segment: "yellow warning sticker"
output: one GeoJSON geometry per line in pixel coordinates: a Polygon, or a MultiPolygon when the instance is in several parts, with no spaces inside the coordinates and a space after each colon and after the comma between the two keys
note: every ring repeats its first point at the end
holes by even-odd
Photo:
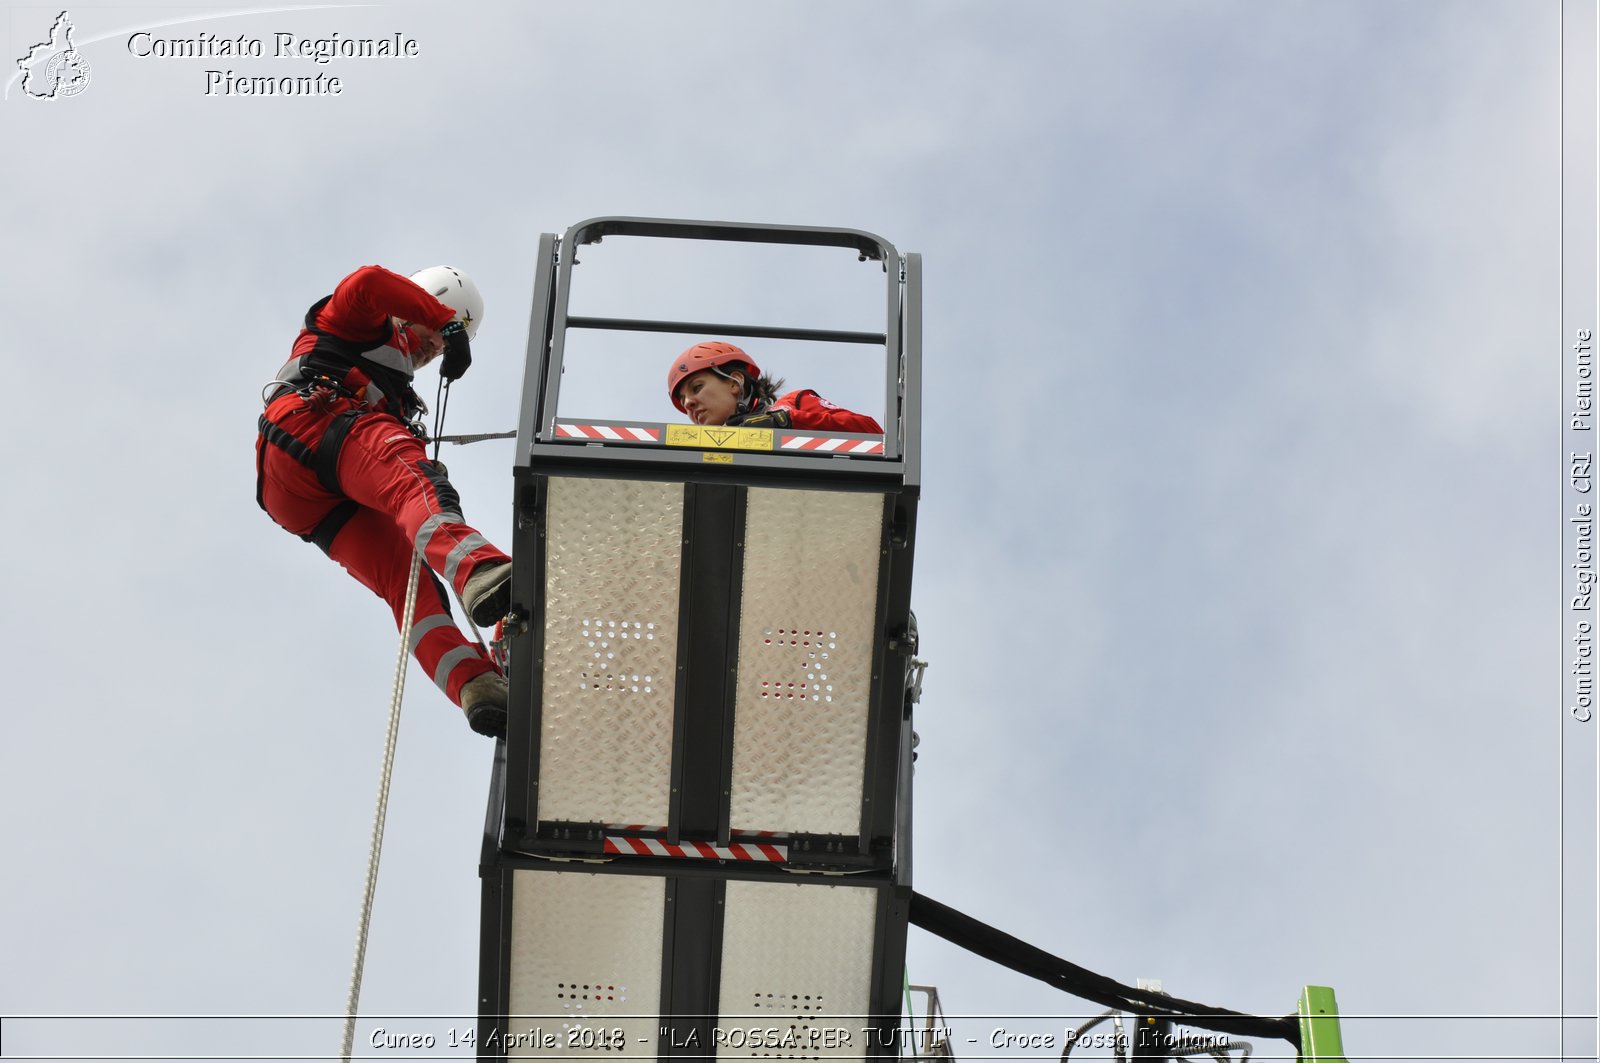
{"type": "Polygon", "coordinates": [[[734,459],[734,454],[712,451],[708,451],[702,455],[702,459],[703,463],[733,464],[734,459]]]}
{"type": "Polygon", "coordinates": [[[668,446],[691,447],[727,450],[759,450],[770,451],[775,449],[775,434],[773,429],[666,424],[665,442],[668,446]]]}

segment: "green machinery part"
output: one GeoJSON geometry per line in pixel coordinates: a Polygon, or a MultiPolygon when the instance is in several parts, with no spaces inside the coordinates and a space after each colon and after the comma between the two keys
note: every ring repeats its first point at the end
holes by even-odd
{"type": "Polygon", "coordinates": [[[1307,1063],[1348,1063],[1344,1055],[1337,1007],[1333,988],[1321,986],[1306,986],[1299,999],[1298,1008],[1301,1039],[1300,1062],[1307,1063]]]}

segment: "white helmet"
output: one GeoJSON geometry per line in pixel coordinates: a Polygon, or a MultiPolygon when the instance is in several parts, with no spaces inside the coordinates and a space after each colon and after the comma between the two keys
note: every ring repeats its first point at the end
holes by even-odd
{"type": "Polygon", "coordinates": [[[463,323],[469,339],[475,338],[476,331],[483,314],[483,300],[475,283],[463,272],[450,266],[441,265],[427,268],[411,275],[410,279],[456,312],[453,321],[459,321],[463,323]]]}

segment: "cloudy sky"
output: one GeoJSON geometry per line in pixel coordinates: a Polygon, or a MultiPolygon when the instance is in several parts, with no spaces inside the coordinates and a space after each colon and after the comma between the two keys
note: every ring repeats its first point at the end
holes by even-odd
{"type": "MultiPolygon", "coordinates": [[[[915,598],[929,668],[918,724],[916,888],[1097,972],[1250,1013],[1286,1014],[1307,982],[1336,988],[1351,1059],[1558,1054],[1558,1023],[1559,1010],[1564,948],[1569,1011],[1594,1015],[1594,727],[1570,725],[1560,693],[1572,619],[1563,611],[1561,4],[1539,0],[1048,2],[541,2],[300,8],[98,6],[69,9],[90,83],[71,99],[30,100],[13,76],[0,109],[9,439],[7,701],[0,752],[0,1015],[339,1015],[344,1007],[396,641],[385,606],[255,509],[252,452],[259,387],[282,362],[307,305],[360,264],[465,267],[488,300],[472,371],[451,396],[449,430],[494,432],[515,422],[538,235],[611,214],[859,227],[925,258],[925,459],[915,598]],[[415,38],[415,57],[316,63],[271,55],[275,35],[415,38]],[[339,76],[340,95],[289,99],[207,94],[209,69],[245,76],[339,76]],[[128,39],[143,29],[160,38],[259,37],[263,58],[137,56],[128,39]]],[[[442,1038],[476,1009],[479,846],[491,748],[415,670],[406,701],[362,1001],[367,1015],[441,1015],[416,1025],[442,1038]]],[[[596,250],[597,310],[854,323],[874,311],[852,256],[759,268],[614,263],[596,250]]],[[[5,1055],[310,1056],[337,1050],[339,1019],[4,1021],[5,1055]]],[[[1097,1009],[912,931],[910,978],[937,985],[969,1056],[1012,1014],[1054,1031],[1097,1009]]],[[[665,419],[659,379],[671,342],[574,369],[572,398],[593,414],[665,419]]],[[[509,546],[512,444],[497,441],[446,454],[472,523],[509,546]]],[[[858,406],[882,396],[849,360],[782,347],[774,369],[858,406]]],[[[60,8],[6,5],[7,65],[45,37],[60,8]]],[[[1568,1058],[1594,1057],[1593,1021],[1568,1027],[1568,1058]]]]}

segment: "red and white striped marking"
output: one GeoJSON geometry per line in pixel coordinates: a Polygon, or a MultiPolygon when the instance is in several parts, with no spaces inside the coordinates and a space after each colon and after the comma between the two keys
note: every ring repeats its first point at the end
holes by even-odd
{"type": "Polygon", "coordinates": [[[715,859],[761,862],[787,862],[787,846],[762,842],[732,843],[726,847],[716,846],[706,842],[688,841],[673,845],[659,839],[616,836],[606,836],[604,840],[603,850],[606,854],[715,859]]]}
{"type": "Polygon", "coordinates": [[[884,453],[884,443],[882,439],[855,439],[806,436],[782,436],[780,445],[782,450],[790,450],[848,454],[876,454],[880,455],[884,453]]]}
{"type": "Polygon", "coordinates": [[[603,441],[655,443],[660,441],[661,431],[655,428],[646,428],[618,425],[593,425],[557,423],[555,427],[556,437],[603,441]]]}

